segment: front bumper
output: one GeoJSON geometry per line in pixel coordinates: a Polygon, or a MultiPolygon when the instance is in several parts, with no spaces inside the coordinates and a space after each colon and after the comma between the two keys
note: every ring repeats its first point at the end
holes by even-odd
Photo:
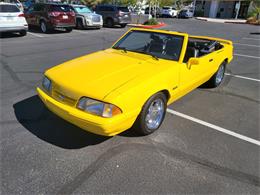
{"type": "Polygon", "coordinates": [[[103,25],[103,21],[98,22],[94,22],[90,20],[85,20],[85,22],[84,27],[87,28],[101,28],[103,25]]]}
{"type": "Polygon", "coordinates": [[[87,131],[97,134],[107,136],[113,136],[121,132],[130,128],[133,124],[137,116],[136,114],[132,115],[121,114],[111,118],[105,118],[93,115],[80,110],[74,107],[66,105],[56,100],[49,96],[49,95],[39,88],[37,88],[37,91],[39,96],[48,109],[62,118],[67,121],[87,131]]]}
{"type": "Polygon", "coordinates": [[[18,26],[14,27],[0,27],[0,32],[19,32],[23,30],[29,31],[28,30],[28,26],[18,26]]]}

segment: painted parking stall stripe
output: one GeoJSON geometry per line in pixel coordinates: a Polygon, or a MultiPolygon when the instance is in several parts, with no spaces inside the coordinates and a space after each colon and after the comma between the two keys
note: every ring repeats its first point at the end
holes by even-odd
{"type": "Polygon", "coordinates": [[[249,55],[239,54],[235,53],[234,56],[244,57],[249,58],[260,59],[260,57],[258,56],[253,56],[249,55]]]}
{"type": "Polygon", "coordinates": [[[253,40],[260,41],[260,39],[253,38],[249,38],[245,37],[243,39],[249,40],[253,40]]]}
{"type": "Polygon", "coordinates": [[[258,146],[260,146],[260,141],[256,140],[246,136],[236,133],[232,131],[218,126],[204,121],[187,115],[173,110],[168,108],[167,107],[167,112],[174,115],[187,119],[200,124],[215,130],[229,135],[237,138],[241,140],[246,141],[252,144],[254,144],[258,146]]]}
{"type": "Polygon", "coordinates": [[[242,76],[238,75],[231,74],[229,73],[225,73],[225,75],[238,78],[249,80],[253,81],[260,82],[260,80],[258,79],[247,77],[242,76]]]}
{"type": "Polygon", "coordinates": [[[238,45],[252,47],[260,47],[260,45],[255,45],[247,44],[237,43],[233,43],[234,45],[238,45]]]}
{"type": "Polygon", "coordinates": [[[34,33],[28,32],[27,33],[31,35],[39,38],[43,38],[44,36],[34,33]]]}

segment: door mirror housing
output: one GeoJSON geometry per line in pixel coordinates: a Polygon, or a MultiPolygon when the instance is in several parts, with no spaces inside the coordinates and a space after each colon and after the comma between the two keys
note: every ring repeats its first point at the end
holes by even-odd
{"type": "Polygon", "coordinates": [[[200,63],[200,62],[199,58],[197,58],[193,57],[189,59],[187,63],[188,70],[189,68],[190,70],[191,66],[195,65],[199,65],[200,63]]]}

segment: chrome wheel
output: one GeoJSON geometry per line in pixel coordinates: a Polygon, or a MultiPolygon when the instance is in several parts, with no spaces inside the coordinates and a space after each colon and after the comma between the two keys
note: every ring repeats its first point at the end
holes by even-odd
{"type": "Polygon", "coordinates": [[[225,70],[225,67],[222,65],[221,65],[216,75],[216,83],[217,85],[220,84],[223,79],[225,70]]]}
{"type": "Polygon", "coordinates": [[[164,114],[165,107],[164,103],[162,99],[154,99],[156,100],[152,101],[148,109],[147,113],[145,117],[145,122],[146,126],[150,129],[157,129],[160,125],[162,121],[164,114]]]}

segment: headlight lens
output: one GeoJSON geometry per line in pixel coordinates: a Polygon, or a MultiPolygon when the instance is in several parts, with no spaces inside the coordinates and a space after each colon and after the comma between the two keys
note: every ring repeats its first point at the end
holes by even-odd
{"type": "Polygon", "coordinates": [[[82,98],[81,98],[77,106],[77,108],[85,111],[92,114],[108,118],[110,118],[118,114],[122,113],[121,109],[114,105],[106,103],[92,99],[84,97],[82,98]]]}
{"type": "Polygon", "coordinates": [[[42,83],[43,88],[47,91],[50,92],[52,87],[51,80],[49,79],[45,76],[44,77],[42,83]]]}

